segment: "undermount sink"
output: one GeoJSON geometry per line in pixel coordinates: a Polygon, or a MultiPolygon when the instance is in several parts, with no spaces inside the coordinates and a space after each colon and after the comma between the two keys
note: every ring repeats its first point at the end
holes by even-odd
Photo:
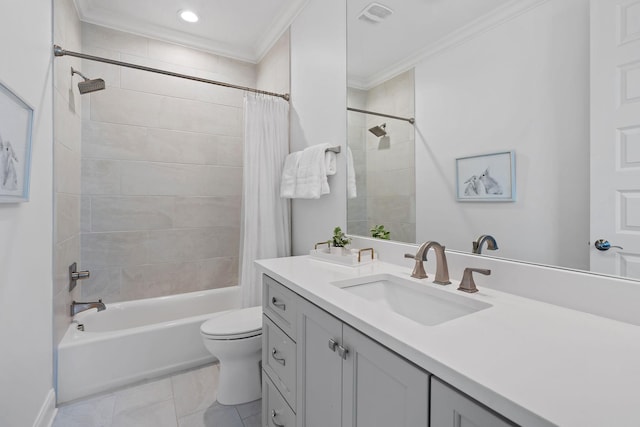
{"type": "Polygon", "coordinates": [[[334,282],[332,284],[352,294],[362,298],[382,309],[389,310],[426,326],[432,326],[489,308],[490,304],[461,295],[457,295],[430,287],[426,284],[419,283],[388,274],[381,274],[334,282]]]}

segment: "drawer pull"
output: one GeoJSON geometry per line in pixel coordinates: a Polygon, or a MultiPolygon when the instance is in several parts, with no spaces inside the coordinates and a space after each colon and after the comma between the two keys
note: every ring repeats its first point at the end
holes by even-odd
{"type": "Polygon", "coordinates": [[[284,366],[286,365],[286,361],[285,358],[281,358],[276,356],[277,352],[278,353],[275,347],[272,350],[272,358],[279,363],[284,366]]]}
{"type": "Polygon", "coordinates": [[[278,301],[276,298],[277,297],[272,297],[272,299],[271,301],[273,306],[280,309],[284,311],[286,311],[286,307],[285,303],[279,302],[278,301]]]}
{"type": "Polygon", "coordinates": [[[329,349],[334,352],[335,352],[337,347],[338,347],[338,343],[334,340],[333,339],[329,339],[328,344],[329,349]]]}
{"type": "Polygon", "coordinates": [[[272,410],[271,413],[272,423],[273,421],[274,426],[279,427],[285,427],[285,425],[284,424],[280,424],[275,420],[278,414],[275,410],[272,410]]]}
{"type": "Polygon", "coordinates": [[[337,348],[339,356],[344,359],[346,360],[348,355],[349,351],[348,349],[340,345],[337,348]]]}

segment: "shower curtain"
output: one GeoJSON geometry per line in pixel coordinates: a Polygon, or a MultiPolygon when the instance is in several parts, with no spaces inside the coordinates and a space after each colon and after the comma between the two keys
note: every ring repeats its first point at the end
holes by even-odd
{"type": "Polygon", "coordinates": [[[262,304],[262,289],[261,278],[254,266],[254,260],[259,259],[289,256],[291,251],[290,234],[290,212],[289,201],[279,197],[280,182],[284,160],[288,153],[288,121],[289,103],[283,99],[261,95],[247,94],[244,99],[244,133],[243,196],[240,265],[240,280],[244,308],[262,304]]]}

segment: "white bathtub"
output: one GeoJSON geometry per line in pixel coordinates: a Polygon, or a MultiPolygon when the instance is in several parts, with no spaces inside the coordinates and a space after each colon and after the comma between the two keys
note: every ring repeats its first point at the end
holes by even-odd
{"type": "Polygon", "coordinates": [[[240,288],[233,287],[118,303],[107,304],[107,309],[100,312],[93,309],[77,314],[58,347],[57,397],[59,404],[142,380],[215,361],[214,357],[205,349],[199,330],[201,324],[216,313],[240,307],[241,303],[240,288]],[[84,331],[77,330],[78,323],[84,325],[84,331]]]}

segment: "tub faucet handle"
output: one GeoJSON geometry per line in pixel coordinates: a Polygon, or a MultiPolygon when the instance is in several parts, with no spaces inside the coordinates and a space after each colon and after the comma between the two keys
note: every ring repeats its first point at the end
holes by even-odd
{"type": "Polygon", "coordinates": [[[80,271],[77,270],[77,263],[75,262],[69,266],[69,293],[76,287],[78,280],[86,279],[90,277],[90,271],[86,270],[80,271]]]}

